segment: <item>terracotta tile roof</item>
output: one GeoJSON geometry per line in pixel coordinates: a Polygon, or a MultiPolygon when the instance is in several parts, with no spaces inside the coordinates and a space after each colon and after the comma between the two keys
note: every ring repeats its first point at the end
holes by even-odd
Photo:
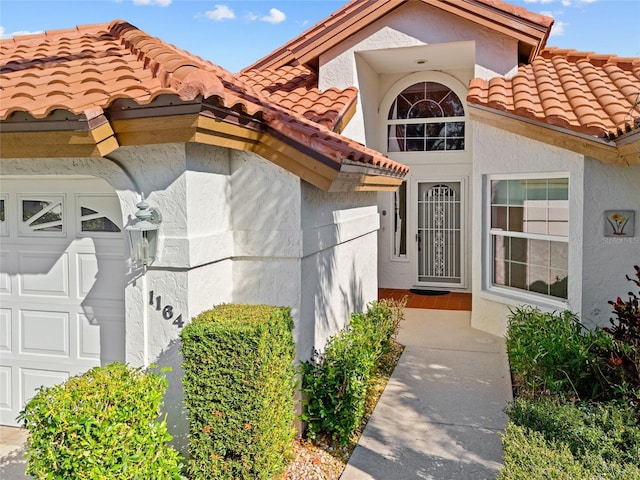
{"type": "Polygon", "coordinates": [[[513,37],[523,44],[522,48],[528,58],[532,58],[544,46],[553,22],[552,18],[530,12],[523,8],[498,0],[353,0],[300,35],[248,67],[247,70],[277,68],[287,65],[307,64],[317,68],[319,56],[349,37],[405,4],[412,2],[433,6],[513,37]]]}
{"type": "Polygon", "coordinates": [[[353,86],[343,90],[332,88],[321,92],[317,87],[318,78],[316,73],[304,66],[285,66],[277,69],[249,70],[241,73],[237,77],[246,84],[257,89],[275,103],[312,121],[323,125],[332,130],[339,124],[357,99],[358,90],[353,86]]]}
{"type": "Polygon", "coordinates": [[[528,65],[521,66],[514,78],[473,79],[470,84],[467,100],[471,104],[487,107],[589,135],[600,137],[610,137],[635,128],[640,114],[640,58],[623,58],[612,55],[600,55],[589,52],[552,48],[547,48],[528,65]]]}
{"type": "Polygon", "coordinates": [[[265,126],[335,161],[338,169],[344,158],[386,170],[388,174],[405,175],[408,168],[329,130],[354,100],[354,90],[321,92],[312,86],[311,77],[305,78],[299,70],[284,70],[264,74],[250,82],[247,75],[235,76],[224,69],[150,36],[124,21],[117,20],[107,24],[82,26],[68,30],[60,30],[0,41],[0,120],[9,122],[16,113],[27,114],[36,119],[45,119],[57,111],[65,111],[89,120],[102,115],[108,118],[114,102],[120,99],[131,100],[142,106],[149,105],[162,95],[175,96],[177,102],[202,102],[246,114],[262,122],[265,126]]]}

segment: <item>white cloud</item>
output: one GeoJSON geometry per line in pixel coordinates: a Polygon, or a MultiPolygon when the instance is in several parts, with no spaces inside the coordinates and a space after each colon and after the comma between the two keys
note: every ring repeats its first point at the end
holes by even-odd
{"type": "Polygon", "coordinates": [[[0,26],[0,39],[4,40],[5,39],[10,39],[16,36],[39,34],[45,32],[41,30],[37,31],[28,31],[24,30],[16,31],[11,33],[7,33],[5,27],[0,26]]]}
{"type": "Polygon", "coordinates": [[[554,24],[550,33],[550,36],[560,36],[564,34],[567,26],[569,25],[569,23],[560,21],[556,21],[554,24]]]}
{"type": "Polygon", "coordinates": [[[135,5],[144,6],[158,6],[165,7],[170,5],[172,1],[173,0],[133,0],[133,4],[135,5]]]}
{"type": "Polygon", "coordinates": [[[275,8],[271,8],[269,11],[269,15],[267,16],[260,17],[260,21],[266,22],[274,24],[278,24],[286,20],[286,15],[281,11],[275,8]]]}
{"type": "Polygon", "coordinates": [[[246,12],[245,16],[245,20],[249,22],[251,22],[255,21],[259,19],[259,16],[251,12],[246,12]]]}
{"type": "Polygon", "coordinates": [[[205,13],[206,17],[210,19],[215,21],[219,21],[235,19],[235,13],[228,6],[224,5],[215,5],[214,10],[208,11],[205,13]]]}

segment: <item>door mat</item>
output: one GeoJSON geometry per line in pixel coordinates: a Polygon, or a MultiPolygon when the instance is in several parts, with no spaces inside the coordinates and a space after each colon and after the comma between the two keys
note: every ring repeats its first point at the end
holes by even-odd
{"type": "Polygon", "coordinates": [[[445,295],[451,293],[448,291],[435,290],[419,289],[410,289],[410,292],[417,295],[434,296],[445,295]]]}

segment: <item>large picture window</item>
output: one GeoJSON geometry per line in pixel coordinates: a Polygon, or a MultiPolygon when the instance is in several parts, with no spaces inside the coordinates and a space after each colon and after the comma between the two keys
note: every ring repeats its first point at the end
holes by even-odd
{"type": "Polygon", "coordinates": [[[490,243],[492,255],[492,285],[520,290],[562,299],[567,299],[568,267],[569,206],[568,178],[545,178],[497,179],[493,178],[490,183],[491,206],[490,215],[490,243]]]}
{"type": "Polygon", "coordinates": [[[387,121],[388,129],[388,152],[434,151],[465,150],[465,113],[463,105],[459,97],[447,86],[434,82],[419,82],[405,89],[397,96],[390,108],[387,121]]]}

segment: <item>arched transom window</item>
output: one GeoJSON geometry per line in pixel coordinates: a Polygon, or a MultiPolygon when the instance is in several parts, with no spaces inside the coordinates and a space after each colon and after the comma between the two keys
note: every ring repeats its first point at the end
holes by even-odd
{"type": "Polygon", "coordinates": [[[458,96],[447,86],[434,82],[420,82],[407,88],[398,95],[391,106],[388,115],[388,152],[434,151],[451,150],[464,150],[465,146],[464,140],[465,136],[464,107],[458,96]]]}

